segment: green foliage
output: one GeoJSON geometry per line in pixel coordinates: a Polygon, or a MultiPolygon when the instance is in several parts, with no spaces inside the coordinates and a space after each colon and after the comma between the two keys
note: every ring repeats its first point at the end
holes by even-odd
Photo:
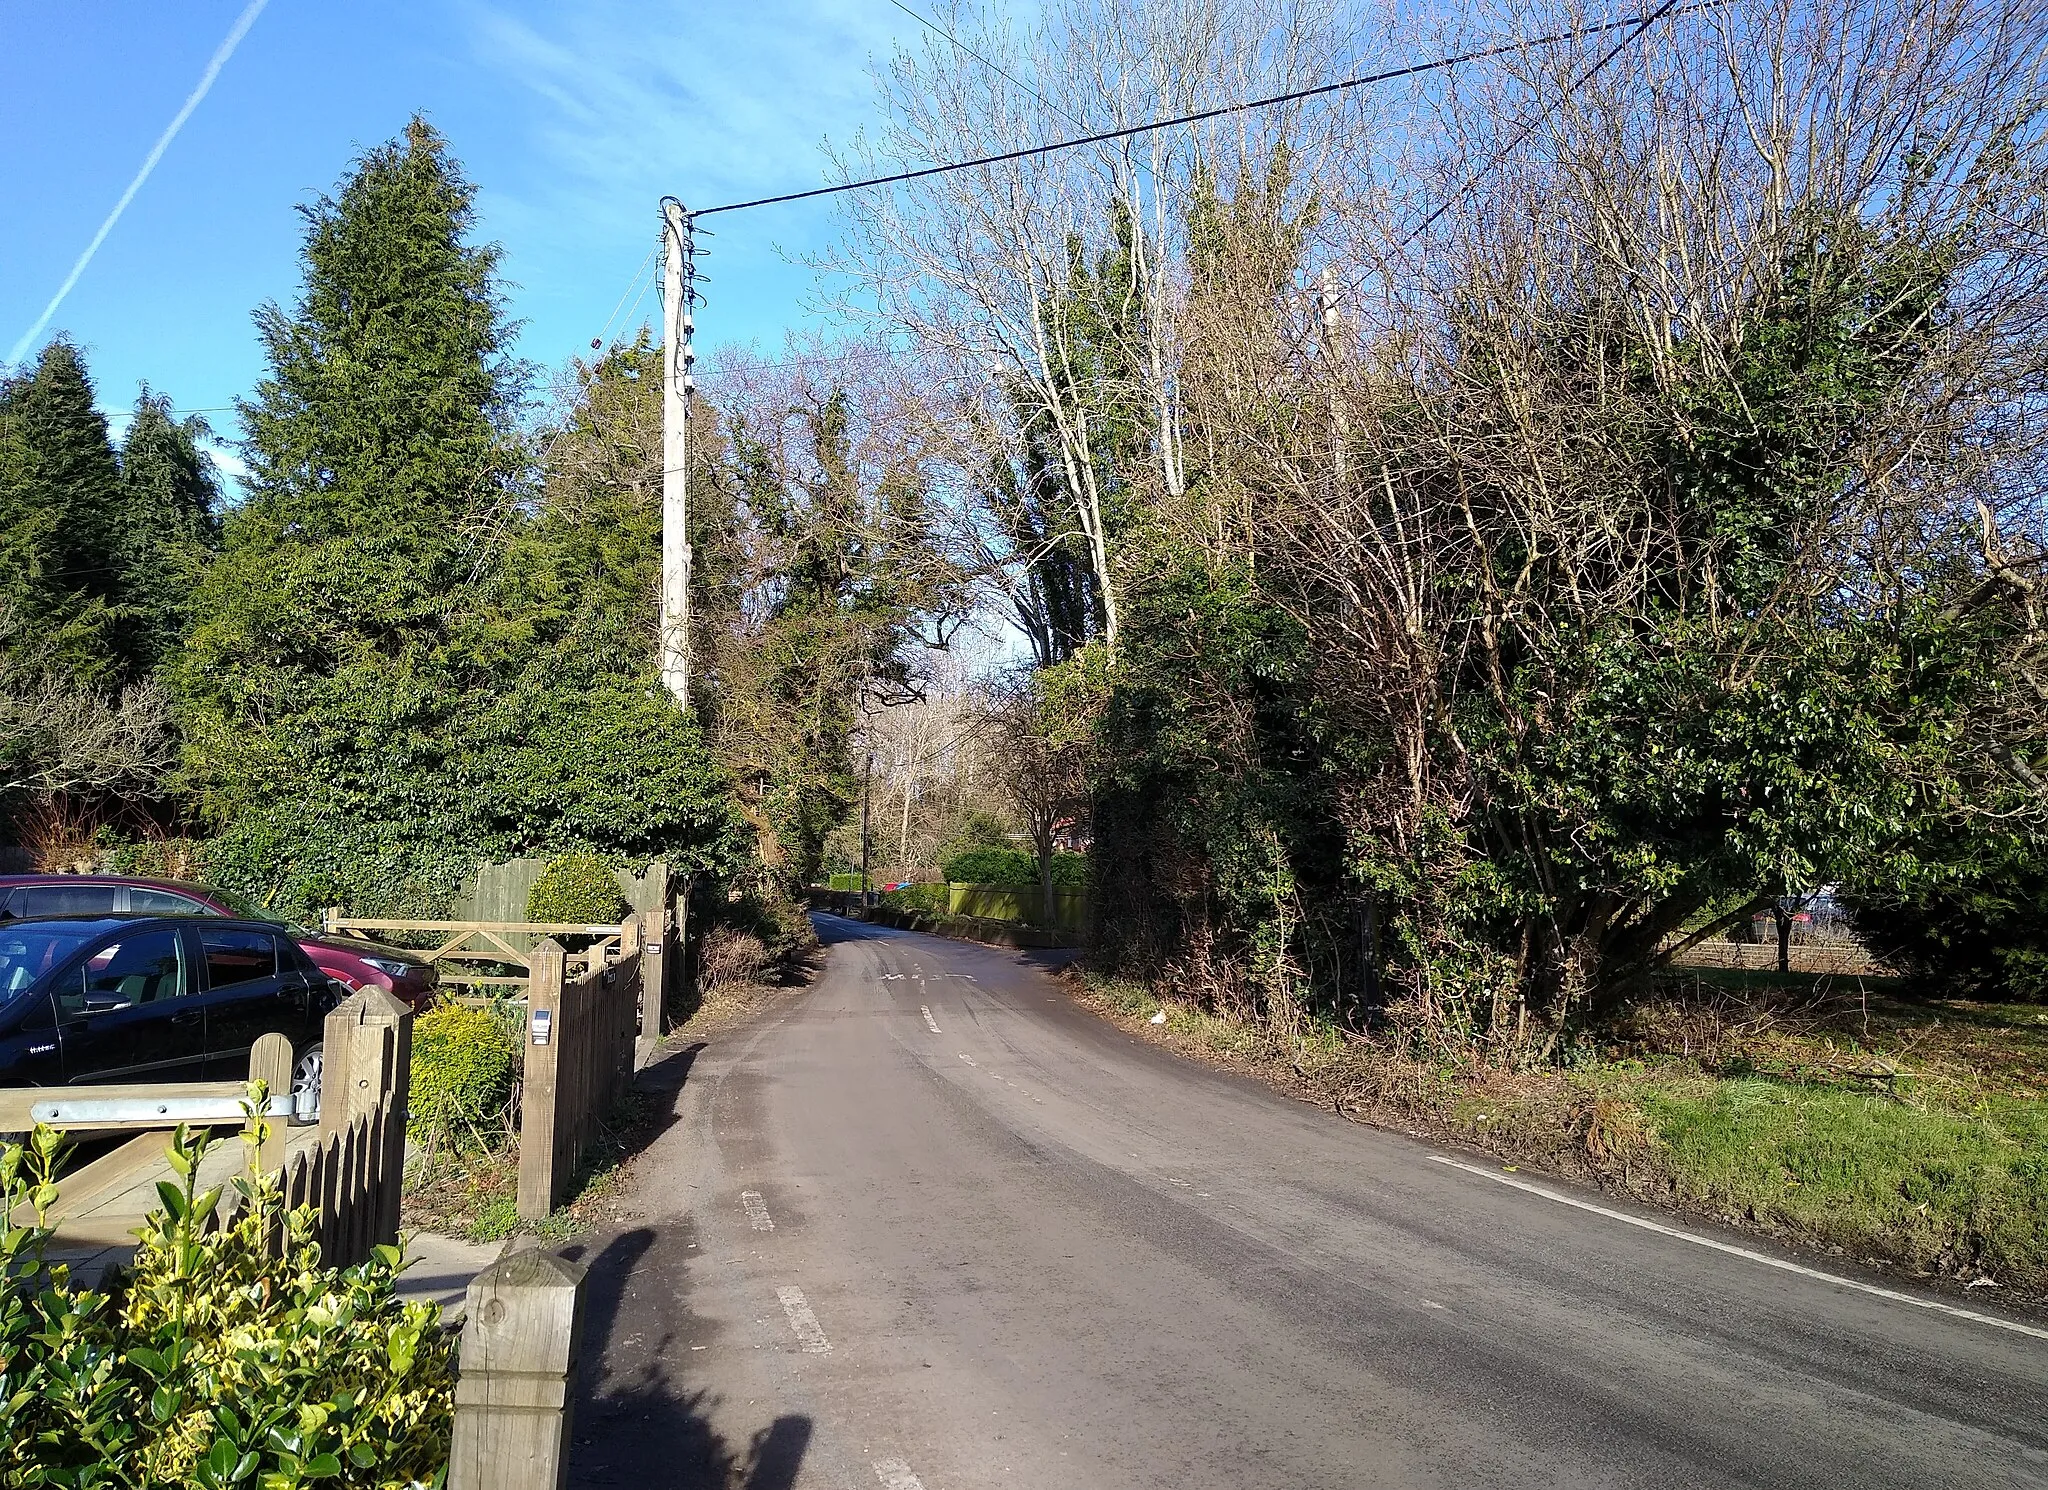
{"type": "Polygon", "coordinates": [[[617,923],[625,904],[613,866],[598,855],[581,852],[561,856],[550,862],[529,892],[526,909],[528,920],[545,923],[577,922],[605,924],[617,923]]]}
{"type": "Polygon", "coordinates": [[[904,886],[896,890],[884,892],[880,897],[881,903],[895,909],[937,914],[944,914],[949,908],[949,885],[942,883],[917,883],[904,886]]]}
{"type": "Polygon", "coordinates": [[[35,639],[40,657],[88,687],[110,688],[128,679],[131,661],[119,638],[117,573],[106,559],[119,543],[123,501],[119,466],[81,353],[61,336],[45,345],[32,370],[0,384],[0,561],[0,602],[35,639]]]}
{"type": "Polygon", "coordinates": [[[2048,854],[2039,843],[2008,836],[1950,834],[1918,845],[1930,858],[1910,880],[1851,891],[1846,897],[1855,933],[1873,953],[1905,975],[1923,993],[1972,998],[2048,1002],[2048,854]]]}
{"type": "Polygon", "coordinates": [[[174,656],[190,618],[190,599],[217,541],[216,505],[219,493],[211,461],[199,447],[213,433],[200,415],[175,420],[168,397],[143,388],[120,452],[124,512],[113,551],[126,632],[138,667],[154,670],[174,656]]]}
{"type": "MultiPolygon", "coordinates": [[[[980,884],[1014,889],[1038,889],[1041,883],[1038,861],[1033,854],[1009,847],[981,847],[966,850],[945,860],[940,871],[948,882],[980,884]]],[[[1088,861],[1085,855],[1056,853],[1053,860],[1053,883],[1060,888],[1080,888],[1088,882],[1088,861]]]]}
{"type": "MultiPolygon", "coordinates": [[[[446,1466],[453,1416],[454,1352],[432,1305],[402,1303],[392,1291],[400,1253],[386,1246],[361,1266],[343,1270],[322,1267],[310,1209],[286,1214],[274,1175],[236,1180],[238,1207],[221,1226],[222,1190],[197,1191],[197,1173],[207,1142],[179,1131],[169,1156],[182,1183],[159,1185],[163,1208],[147,1218],[126,1282],[111,1295],[78,1289],[62,1266],[44,1272],[41,1212],[56,1199],[50,1179],[61,1136],[39,1127],[28,1145],[0,1152],[0,1362],[9,1431],[0,1442],[0,1486],[195,1487],[332,1485],[390,1490],[436,1481],[446,1466]]],[[[243,1140],[255,1149],[266,1125],[253,1117],[243,1140]]]]}
{"type": "Polygon", "coordinates": [[[485,1141],[506,1110],[521,1049],[505,1018],[494,1010],[449,1003],[439,1005],[414,1019],[412,1039],[409,1096],[409,1127],[414,1135],[443,1147],[485,1141]]]}
{"type": "Polygon", "coordinates": [[[937,857],[941,865],[970,850],[983,848],[1006,849],[1013,845],[1012,825],[993,812],[977,809],[966,813],[938,848],[937,857]]]}
{"type": "MultiPolygon", "coordinates": [[[[292,313],[268,305],[257,315],[271,371],[244,410],[252,493],[224,522],[223,549],[193,598],[194,624],[177,672],[187,744],[186,777],[216,831],[207,860],[220,883],[299,915],[336,903],[364,913],[441,911],[478,862],[575,848],[633,860],[662,857],[680,874],[729,875],[745,855],[745,831],[705,736],[653,682],[653,583],[659,510],[607,489],[551,481],[547,502],[525,502],[523,453],[512,431],[525,371],[509,358],[493,249],[472,244],[474,190],[431,127],[416,120],[403,139],[367,152],[338,191],[306,207],[305,287],[292,313]]],[[[589,398],[645,373],[631,355],[608,361],[589,398]]]]}

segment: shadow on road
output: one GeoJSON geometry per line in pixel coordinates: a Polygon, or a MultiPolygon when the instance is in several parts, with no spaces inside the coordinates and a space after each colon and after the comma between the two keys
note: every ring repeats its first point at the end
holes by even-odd
{"type": "Polygon", "coordinates": [[[686,1373],[692,1346],[708,1346],[718,1329],[692,1314],[674,1286],[701,1255],[693,1249],[694,1228],[686,1222],[660,1228],[640,1227],[620,1234],[587,1259],[579,1247],[564,1248],[563,1255],[586,1263],[589,1271],[583,1294],[583,1333],[569,1469],[571,1486],[632,1486],[636,1490],[792,1490],[814,1433],[810,1418],[791,1414],[776,1416],[741,1445],[727,1441],[709,1422],[720,1400],[706,1388],[691,1388],[686,1373]]]}

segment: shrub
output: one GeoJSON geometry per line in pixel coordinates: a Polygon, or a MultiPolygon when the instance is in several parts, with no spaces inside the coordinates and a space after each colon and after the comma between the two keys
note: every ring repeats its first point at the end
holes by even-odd
{"type": "MultiPolygon", "coordinates": [[[[393,1292],[399,1249],[385,1246],[358,1268],[323,1268],[308,1207],[286,1214],[275,1176],[237,1179],[237,1212],[216,1230],[223,1190],[197,1191],[197,1174],[207,1143],[180,1128],[169,1157],[183,1184],[159,1186],[165,1204],[141,1229],[131,1272],[115,1292],[77,1289],[64,1266],[45,1267],[42,1213],[56,1198],[51,1182],[62,1136],[39,1126],[27,1147],[0,1150],[0,1355],[9,1431],[0,1440],[0,1484],[129,1487],[374,1487],[380,1490],[434,1483],[446,1467],[452,1425],[455,1356],[433,1305],[402,1303],[393,1292]]],[[[265,1124],[253,1119],[243,1142],[260,1146],[265,1124]]]]}
{"type": "Polygon", "coordinates": [[[755,933],[725,924],[716,924],[703,936],[699,951],[699,978],[702,989],[706,992],[755,982],[771,959],[767,944],[755,933]]]}
{"type": "MultiPolygon", "coordinates": [[[[1019,889],[1037,887],[1040,883],[1036,854],[1012,848],[977,848],[955,855],[943,864],[942,873],[948,882],[980,884],[1019,889]]],[[[1084,855],[1056,853],[1052,864],[1054,885],[1063,888],[1081,888],[1087,881],[1087,861],[1084,855]]]]}
{"type": "Polygon", "coordinates": [[[615,923],[621,918],[625,905],[613,868],[599,855],[578,852],[557,857],[547,866],[528,894],[527,919],[544,923],[615,923]]]}
{"type": "Polygon", "coordinates": [[[427,1142],[460,1145],[465,1138],[482,1138],[487,1128],[505,1111],[521,1049],[503,1019],[491,1010],[444,1003],[417,1017],[413,1027],[410,1075],[409,1126],[414,1134],[427,1142]]]}
{"type": "Polygon", "coordinates": [[[948,910],[950,898],[949,885],[942,883],[919,883],[907,885],[893,891],[886,892],[880,897],[883,903],[896,909],[943,914],[948,910]]]}

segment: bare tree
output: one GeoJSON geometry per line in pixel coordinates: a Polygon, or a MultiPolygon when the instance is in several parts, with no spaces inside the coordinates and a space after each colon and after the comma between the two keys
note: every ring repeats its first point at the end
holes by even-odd
{"type": "Polygon", "coordinates": [[[177,757],[168,699],[154,679],[134,685],[115,696],[80,686],[36,656],[34,648],[16,644],[19,627],[8,611],[0,611],[0,803],[22,795],[88,794],[138,799],[160,790],[177,757]]]}

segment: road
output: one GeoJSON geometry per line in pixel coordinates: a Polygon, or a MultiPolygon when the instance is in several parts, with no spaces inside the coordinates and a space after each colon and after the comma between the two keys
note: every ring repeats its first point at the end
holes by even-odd
{"type": "MultiPolygon", "coordinates": [[[[641,1159],[626,1222],[587,1244],[589,1371],[577,1411],[572,1479],[578,1486],[1066,1490],[1593,1486],[2048,1487],[2048,1338],[1862,1291],[1552,1199],[1553,1195],[1647,1216],[1563,1186],[1514,1189],[1494,1166],[1344,1121],[1148,1046],[1075,1007],[1024,955],[821,917],[828,958],[813,987],[653,1072],[674,1117],[641,1159]]],[[[1687,1225],[1690,1234],[1764,1252],[1762,1245],[1687,1225]]]]}

